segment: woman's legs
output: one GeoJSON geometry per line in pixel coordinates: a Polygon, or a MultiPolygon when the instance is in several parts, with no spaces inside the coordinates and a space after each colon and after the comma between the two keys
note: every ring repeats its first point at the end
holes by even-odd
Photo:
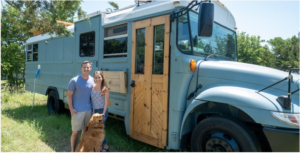
{"type": "MultiPolygon", "coordinates": [[[[105,135],[105,138],[103,142],[103,148],[107,150],[109,149],[109,148],[107,144],[108,143],[105,135]]],[[[106,111],[105,115],[105,119],[103,123],[105,124],[108,118],[108,111],[106,111]]]]}
{"type": "MultiPolygon", "coordinates": [[[[106,135],[104,139],[104,140],[102,144],[103,144],[103,148],[102,149],[105,149],[106,152],[109,148],[110,147],[106,144],[108,143],[106,137],[106,135]]],[[[103,109],[99,109],[95,111],[93,109],[93,114],[96,113],[102,114],[103,113],[103,109]]],[[[103,123],[104,124],[105,124],[108,118],[108,112],[107,110],[104,117],[105,119],[103,123]]],[[[105,150],[101,150],[103,151],[105,150]]]]}

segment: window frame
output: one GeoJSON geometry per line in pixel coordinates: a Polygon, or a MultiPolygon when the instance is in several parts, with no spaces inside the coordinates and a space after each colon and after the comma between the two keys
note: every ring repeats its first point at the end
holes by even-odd
{"type": "MultiPolygon", "coordinates": [[[[186,52],[182,51],[178,45],[178,41],[179,29],[179,25],[178,27],[179,23],[179,18],[180,17],[176,18],[176,46],[179,51],[184,54],[191,55],[193,55],[193,45],[191,40],[189,40],[191,44],[191,50],[188,52],[186,52]]],[[[191,39],[190,23],[189,13],[185,14],[187,15],[188,23],[189,35],[189,39],[191,39]]]]}
{"type": "Polygon", "coordinates": [[[105,28],[104,27],[104,32],[107,29],[117,27],[121,25],[125,25],[124,26],[126,25],[127,29],[126,27],[126,34],[116,35],[107,37],[106,38],[104,33],[103,46],[103,57],[104,59],[111,58],[127,58],[128,52],[128,25],[126,22],[125,24],[121,24],[105,28]],[[119,38],[127,38],[126,47],[127,45],[126,52],[127,53],[118,53],[104,54],[105,47],[104,49],[105,44],[104,46],[106,40],[118,39],[119,38]],[[114,57],[115,56],[117,57],[114,57]],[[119,57],[120,56],[122,57],[119,57]]]}
{"type": "Polygon", "coordinates": [[[163,36],[163,45],[161,49],[162,53],[162,65],[159,65],[160,64],[155,62],[158,60],[155,58],[155,56],[157,52],[156,48],[156,44],[155,44],[157,41],[156,42],[157,38],[156,40],[157,36],[156,38],[157,34],[156,36],[157,32],[156,34],[157,30],[156,32],[157,29],[155,29],[159,26],[163,26],[163,31],[164,29],[163,34],[165,31],[166,25],[164,24],[159,24],[161,25],[157,25],[153,26],[153,51],[152,66],[152,74],[155,75],[163,75],[164,69],[164,55],[165,51],[164,53],[164,48],[166,44],[165,43],[165,33],[163,36]],[[156,70],[155,71],[156,66],[161,66],[162,73],[161,71],[161,73],[157,73],[155,72],[156,70]],[[159,64],[157,65],[155,64],[159,64]]]}
{"type": "Polygon", "coordinates": [[[96,53],[95,49],[96,47],[95,48],[96,44],[96,32],[94,31],[88,31],[90,32],[81,33],[79,36],[79,57],[95,57],[96,53]],[[94,55],[90,56],[82,56],[81,53],[81,35],[85,34],[89,34],[90,33],[94,33],[94,44],[93,49],[94,47],[93,51],[94,49],[94,55]]]}
{"type": "Polygon", "coordinates": [[[32,57],[32,61],[38,61],[38,47],[38,43],[34,44],[32,44],[32,57]],[[34,52],[34,47],[33,46],[36,45],[37,45],[37,52],[34,52]],[[36,53],[37,59],[37,60],[34,60],[34,56],[36,53]]]}
{"type": "Polygon", "coordinates": [[[34,43],[32,44],[27,44],[26,47],[27,45],[26,56],[26,62],[33,62],[38,61],[38,50],[39,52],[38,47],[39,46],[38,43],[34,43]],[[33,50],[33,46],[36,45],[37,45],[37,50],[35,53],[33,50]],[[28,53],[31,53],[31,57],[30,55],[31,59],[30,61],[28,61],[28,53]],[[37,60],[34,60],[33,56],[34,58],[34,55],[37,55],[37,60]],[[30,50],[29,47],[29,46],[31,46],[30,50]]]}
{"type": "MultiPolygon", "coordinates": [[[[194,45],[192,39],[191,30],[191,26],[189,12],[187,12],[188,24],[189,31],[189,35],[191,46],[191,51],[189,52],[185,52],[180,49],[178,45],[178,40],[179,28],[178,24],[179,24],[178,20],[179,21],[177,17],[176,21],[176,46],[179,51],[184,54],[191,55],[206,57],[208,56],[206,55],[200,54],[196,53],[196,54],[194,53],[193,48],[194,45]]],[[[237,41],[237,36],[236,31],[234,31],[230,29],[215,21],[214,20],[213,24],[216,24],[228,30],[233,32],[235,34],[235,38],[237,41]]],[[[238,51],[236,50],[236,61],[238,61],[238,51]]],[[[212,56],[213,57],[209,57],[213,59],[221,60],[220,58],[216,58],[212,56]]],[[[191,11],[191,12],[196,14],[197,16],[198,14],[198,13],[192,10],[191,11]]],[[[236,49],[237,49],[237,42],[234,44],[236,45],[236,49]]]]}

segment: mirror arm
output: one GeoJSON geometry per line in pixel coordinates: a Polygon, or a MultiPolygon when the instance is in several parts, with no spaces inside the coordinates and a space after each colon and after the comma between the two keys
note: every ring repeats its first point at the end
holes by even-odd
{"type": "Polygon", "coordinates": [[[170,15],[170,20],[173,21],[174,19],[184,15],[188,13],[194,6],[199,5],[204,1],[202,1],[198,2],[197,0],[193,0],[193,1],[189,3],[187,7],[184,8],[179,10],[178,12],[174,12],[171,14],[170,15]]]}

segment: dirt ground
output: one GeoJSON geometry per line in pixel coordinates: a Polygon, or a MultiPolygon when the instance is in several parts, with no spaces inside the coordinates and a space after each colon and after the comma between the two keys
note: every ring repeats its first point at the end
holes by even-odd
{"type": "Polygon", "coordinates": [[[70,143],[67,144],[57,149],[56,152],[70,152],[71,151],[71,147],[70,143]]]}

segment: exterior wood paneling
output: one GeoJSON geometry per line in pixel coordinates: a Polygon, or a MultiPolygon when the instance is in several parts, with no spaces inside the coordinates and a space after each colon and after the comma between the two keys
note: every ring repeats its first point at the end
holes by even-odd
{"type": "Polygon", "coordinates": [[[135,22],[133,23],[132,42],[132,59],[131,80],[135,81],[135,87],[131,87],[131,100],[130,123],[130,137],[157,147],[164,148],[167,144],[167,135],[168,125],[167,121],[168,109],[168,99],[169,65],[169,38],[170,28],[169,17],[170,16],[166,15],[135,22]],[[164,25],[165,29],[164,28],[163,69],[163,74],[152,74],[153,68],[154,40],[154,32],[155,26],[159,25],[164,25]],[[145,27],[145,53],[144,74],[136,74],[136,44],[136,40],[137,30],[145,27]]]}
{"type": "Polygon", "coordinates": [[[103,73],[105,77],[105,79],[107,83],[107,85],[110,91],[113,92],[126,94],[127,93],[126,82],[126,72],[122,71],[103,71],[103,73]]]}

